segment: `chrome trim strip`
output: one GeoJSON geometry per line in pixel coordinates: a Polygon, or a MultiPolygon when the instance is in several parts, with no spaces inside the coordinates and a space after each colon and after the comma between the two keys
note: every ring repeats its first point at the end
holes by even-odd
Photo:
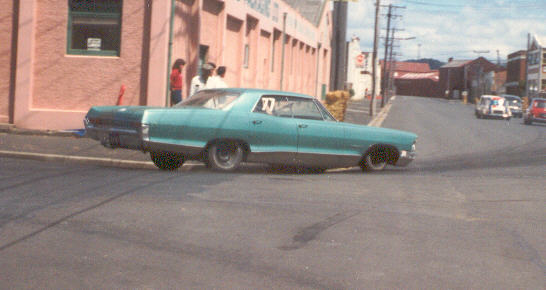
{"type": "Polygon", "coordinates": [[[191,156],[197,156],[203,151],[204,147],[200,147],[183,145],[163,142],[145,141],[144,146],[147,151],[155,151],[155,150],[175,152],[180,153],[191,156]]]}

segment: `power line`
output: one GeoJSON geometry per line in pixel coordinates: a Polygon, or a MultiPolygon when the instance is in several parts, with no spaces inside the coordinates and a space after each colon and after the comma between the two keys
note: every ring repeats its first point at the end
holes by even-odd
{"type": "Polygon", "coordinates": [[[432,2],[421,1],[411,0],[404,0],[405,3],[433,7],[456,8],[458,9],[468,7],[476,9],[488,9],[486,10],[495,9],[546,9],[546,5],[534,3],[534,4],[529,3],[525,4],[521,3],[511,3],[505,6],[500,6],[497,4],[480,3],[476,3],[468,4],[470,3],[462,4],[451,4],[432,2]]]}

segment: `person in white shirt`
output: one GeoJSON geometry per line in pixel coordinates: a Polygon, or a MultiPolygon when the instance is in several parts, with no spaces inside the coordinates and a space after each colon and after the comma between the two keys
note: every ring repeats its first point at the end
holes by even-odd
{"type": "Polygon", "coordinates": [[[218,68],[215,76],[209,77],[206,84],[205,88],[209,89],[222,88],[227,88],[228,86],[225,81],[224,78],[226,71],[226,67],[224,66],[219,66],[218,68]]]}
{"type": "Polygon", "coordinates": [[[207,63],[202,66],[201,70],[201,74],[197,75],[196,76],[192,78],[190,86],[190,92],[189,96],[191,96],[200,90],[205,89],[208,79],[210,79],[211,73],[212,75],[213,66],[208,63],[207,63]]]}

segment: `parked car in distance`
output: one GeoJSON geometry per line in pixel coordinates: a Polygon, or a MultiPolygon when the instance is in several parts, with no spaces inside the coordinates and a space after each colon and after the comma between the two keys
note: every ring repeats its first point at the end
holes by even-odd
{"type": "Polygon", "coordinates": [[[287,92],[252,89],[229,88],[201,91],[173,107],[115,106],[100,106],[90,108],[84,120],[87,136],[100,141],[105,147],[134,149],[149,153],[154,164],[161,169],[176,170],[187,160],[199,160],[216,170],[231,171],[237,168],[241,162],[256,162],[284,166],[302,166],[321,171],[329,168],[359,166],[364,170],[371,171],[383,170],[387,164],[405,166],[414,159],[417,135],[409,132],[338,122],[317,99],[310,96],[287,92]]]}
{"type": "Polygon", "coordinates": [[[483,118],[500,118],[508,120],[511,118],[511,113],[506,103],[504,98],[500,96],[490,95],[482,95],[476,106],[475,110],[475,114],[478,119],[483,118]]]}
{"type": "Polygon", "coordinates": [[[523,118],[524,118],[524,124],[531,124],[534,122],[539,122],[546,123],[546,98],[534,98],[531,102],[526,110],[525,110],[523,118]]]}
{"type": "Polygon", "coordinates": [[[509,109],[513,117],[517,117],[521,118],[523,116],[522,105],[522,101],[520,97],[514,95],[502,94],[501,97],[505,98],[505,102],[509,109]]]}

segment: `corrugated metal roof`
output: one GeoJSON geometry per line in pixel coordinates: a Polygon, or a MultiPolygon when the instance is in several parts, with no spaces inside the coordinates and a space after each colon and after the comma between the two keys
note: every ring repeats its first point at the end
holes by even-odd
{"type": "Polygon", "coordinates": [[[408,79],[412,80],[423,79],[430,79],[436,81],[440,80],[439,79],[439,72],[437,71],[430,71],[432,72],[422,73],[408,73],[402,74],[395,78],[400,79],[408,79]]]}
{"type": "Polygon", "coordinates": [[[453,60],[448,63],[442,66],[441,68],[450,68],[461,67],[473,61],[471,60],[453,60]]]}
{"type": "Polygon", "coordinates": [[[305,18],[315,25],[318,25],[323,9],[323,4],[328,0],[284,0],[286,3],[298,11],[305,18]]]}

